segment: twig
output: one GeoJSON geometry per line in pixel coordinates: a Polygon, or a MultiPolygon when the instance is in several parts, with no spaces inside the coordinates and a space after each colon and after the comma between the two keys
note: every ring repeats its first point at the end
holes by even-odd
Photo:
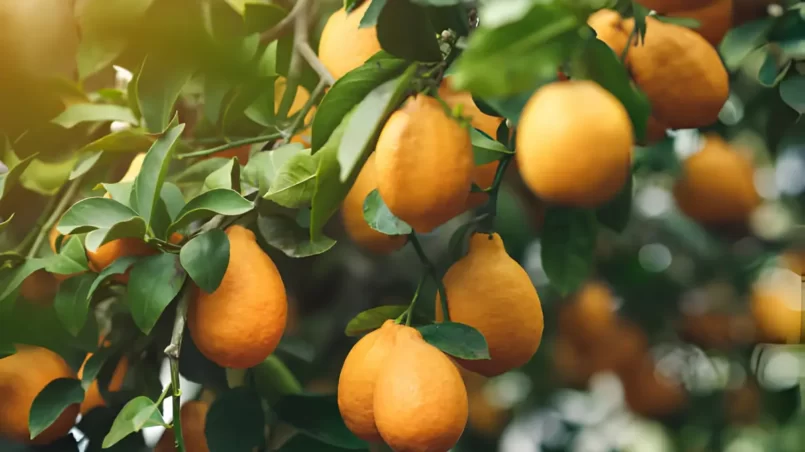
{"type": "Polygon", "coordinates": [[[436,284],[439,294],[442,306],[443,316],[445,321],[449,321],[450,319],[448,307],[447,293],[442,280],[438,274],[434,265],[430,261],[424,251],[414,231],[408,236],[420,260],[436,284]]]}
{"type": "Polygon", "coordinates": [[[33,244],[27,254],[27,258],[34,258],[40,248],[45,241],[48,235],[50,230],[68,208],[70,202],[77,192],[80,186],[81,181],[84,177],[79,177],[71,183],[67,190],[64,194],[55,208],[45,222],[39,229],[33,244]]]}
{"type": "Polygon", "coordinates": [[[422,276],[421,276],[411,302],[406,312],[406,320],[405,325],[410,327],[412,320],[413,314],[415,306],[420,294],[421,289],[423,286],[425,279],[426,275],[424,272],[422,276]]]}
{"type": "MultiPolygon", "coordinates": [[[[303,67],[301,56],[296,49],[292,52],[287,77],[287,83],[285,91],[278,109],[277,116],[282,119],[287,118],[297,93],[303,67]]],[[[298,10],[302,13],[297,13],[294,18],[294,42],[301,40],[307,40],[307,27],[308,25],[306,11],[307,13],[309,0],[298,0],[293,10],[298,10]]]]}
{"type": "Polygon", "coordinates": [[[300,0],[296,2],[296,3],[287,16],[282,19],[278,24],[261,34],[260,41],[263,44],[268,44],[290,31],[290,29],[298,15],[305,9],[306,0],[304,2],[300,0]]]}
{"type": "MultiPolygon", "coordinates": [[[[299,111],[288,129],[283,132],[283,136],[286,141],[292,137],[296,133],[299,126],[304,120],[310,110],[316,103],[317,99],[325,87],[326,85],[326,80],[321,79],[314,90],[311,94],[308,100],[301,110],[299,111]]],[[[306,129],[303,126],[301,130],[306,129]]]]}
{"type": "Polygon", "coordinates": [[[170,363],[172,395],[173,407],[173,425],[176,450],[182,452],[186,451],[182,434],[181,417],[181,394],[179,368],[179,359],[182,340],[184,332],[189,299],[189,294],[188,285],[185,285],[184,289],[176,309],[176,317],[174,323],[170,344],[165,348],[164,353],[168,356],[170,363]]]}
{"type": "Polygon", "coordinates": [[[629,36],[627,43],[620,56],[621,63],[625,63],[628,52],[631,46],[634,45],[639,31],[636,23],[632,31],[629,36]]]}
{"type": "Polygon", "coordinates": [[[303,42],[297,41],[295,47],[311,67],[328,85],[332,86],[336,81],[329,71],[320,60],[307,41],[303,42]]]}
{"type": "Polygon", "coordinates": [[[208,149],[185,153],[177,155],[176,159],[182,159],[206,156],[219,152],[242,146],[274,140],[282,137],[280,131],[272,134],[259,136],[230,142],[220,146],[208,149]]]}

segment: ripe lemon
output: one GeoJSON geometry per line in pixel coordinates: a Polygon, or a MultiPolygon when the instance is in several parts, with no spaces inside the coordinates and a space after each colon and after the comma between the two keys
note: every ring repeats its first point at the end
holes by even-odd
{"type": "MultiPolygon", "coordinates": [[[[84,399],[80,406],[80,412],[83,416],[94,408],[107,405],[101,393],[97,380],[94,380],[88,388],[85,393],[84,399]]],[[[119,361],[108,383],[108,392],[114,392],[119,391],[122,387],[129,367],[128,358],[124,356],[119,361]]],[[[89,353],[78,372],[78,379],[82,379],[84,367],[89,359],[93,356],[89,353]]]]}
{"type": "Polygon", "coordinates": [[[383,440],[395,451],[418,452],[447,451],[457,443],[467,423],[468,417],[468,396],[461,376],[455,364],[439,350],[425,341],[416,329],[401,326],[397,333],[394,347],[380,373],[375,384],[374,411],[376,426],[383,440]]]}
{"type": "Polygon", "coordinates": [[[406,242],[406,236],[391,236],[383,234],[369,227],[364,218],[363,214],[364,202],[368,194],[377,188],[377,182],[375,166],[375,156],[373,152],[369,157],[360,172],[352,187],[344,200],[342,208],[342,217],[345,230],[350,239],[361,247],[377,254],[388,254],[401,248],[406,242]]]}
{"type": "MultiPolygon", "coordinates": [[[[491,360],[459,360],[460,364],[467,369],[485,376],[495,376],[521,366],[528,362],[537,350],[540,344],[544,327],[544,322],[540,299],[528,275],[522,267],[507,254],[500,236],[496,234],[475,233],[470,240],[468,254],[450,267],[443,279],[447,295],[450,320],[469,325],[480,331],[487,340],[491,360]]],[[[441,301],[437,294],[435,314],[437,322],[443,319],[441,301]]]]}
{"type": "MultiPolygon", "coordinates": [[[[729,84],[728,75],[716,50],[702,36],[690,29],[648,17],[644,43],[630,48],[627,58],[627,65],[634,80],[651,101],[653,117],[671,129],[699,128],[714,123],[729,94],[729,84]]],[[[625,28],[630,31],[634,28],[634,19],[626,19],[625,28]]]]}
{"type": "Polygon", "coordinates": [[[708,134],[702,149],[689,157],[683,163],[683,175],[675,184],[673,191],[678,207],[687,215],[700,223],[713,225],[745,222],[761,200],[754,187],[754,169],[750,161],[734,150],[721,138],[714,134],[708,134]]]}
{"type": "Polygon", "coordinates": [[[548,84],[539,89],[530,99],[523,110],[518,126],[516,158],[522,179],[534,193],[545,201],[581,207],[593,207],[603,204],[615,196],[624,185],[630,172],[633,138],[632,124],[624,107],[613,95],[595,83],[587,81],[567,81],[548,84]]]}
{"type": "Polygon", "coordinates": [[[22,281],[20,288],[20,294],[27,300],[35,304],[43,306],[51,305],[59,289],[59,280],[52,274],[44,270],[37,270],[22,281]]]}
{"type": "Polygon", "coordinates": [[[376,27],[359,28],[360,22],[372,1],[364,1],[361,5],[348,14],[343,7],[331,15],[322,31],[318,54],[321,61],[335,79],[339,79],[347,73],[360,66],[381,49],[377,36],[376,27]]]}
{"type": "Polygon", "coordinates": [[[375,424],[374,407],[375,388],[377,379],[393,349],[400,326],[395,324],[392,320],[388,320],[378,329],[361,338],[353,347],[345,360],[339,377],[337,394],[339,409],[347,427],[359,438],[372,442],[378,442],[382,440],[375,424]]]}
{"type": "MultiPolygon", "coordinates": [[[[151,246],[141,239],[135,238],[123,238],[111,241],[101,246],[95,251],[86,250],[90,268],[96,272],[100,272],[118,259],[125,256],[148,256],[157,254],[158,250],[151,246]]],[[[116,281],[126,284],[129,279],[129,272],[123,274],[118,274],[113,277],[116,281]]]]}
{"type": "Polygon", "coordinates": [[[699,22],[699,27],[693,29],[710,43],[716,47],[732,26],[732,18],[733,0],[714,0],[706,4],[690,9],[679,9],[668,13],[667,16],[695,19],[699,22]]]}
{"type": "Polygon", "coordinates": [[[620,14],[616,11],[608,9],[602,9],[590,15],[587,21],[588,25],[596,31],[597,38],[605,43],[615,52],[616,56],[620,58],[622,51],[627,45],[631,29],[627,30],[620,14]]]}
{"type": "Polygon", "coordinates": [[[44,348],[25,345],[16,345],[17,353],[0,360],[0,432],[0,436],[20,442],[36,444],[48,444],[66,435],[73,426],[79,411],[79,405],[75,404],[66,408],[53,424],[31,441],[29,429],[29,413],[35,397],[53,380],[61,378],[76,378],[75,373],[59,355],[44,348]]]}
{"type": "Polygon", "coordinates": [[[801,343],[804,336],[802,316],[802,295],[801,276],[786,268],[775,268],[771,271],[763,274],[759,280],[754,283],[751,293],[751,312],[761,340],[765,342],[791,344],[801,343]]]}
{"type": "Polygon", "coordinates": [[[570,302],[561,306],[559,313],[559,329],[579,342],[585,344],[594,342],[613,329],[616,321],[615,308],[612,293],[606,285],[598,281],[593,281],[586,284],[573,298],[570,302]]]}
{"type": "Polygon", "coordinates": [[[474,160],[469,132],[445,112],[442,106],[436,99],[423,95],[418,95],[409,99],[401,109],[393,113],[382,130],[377,143],[375,165],[379,193],[392,213],[410,225],[418,232],[427,233],[464,211],[471,185],[474,160]]]}
{"type": "Polygon", "coordinates": [[[202,353],[209,359],[223,367],[236,368],[250,368],[261,362],[275,350],[285,329],[287,314],[287,300],[285,288],[279,272],[271,259],[259,246],[253,232],[238,225],[233,225],[226,231],[230,244],[230,255],[228,267],[218,288],[211,295],[199,289],[195,298],[190,303],[188,314],[188,327],[194,342],[202,353]]]}
{"type": "MultiPolygon", "coordinates": [[[[462,115],[469,118],[473,127],[483,132],[494,140],[497,136],[497,130],[504,119],[485,114],[478,108],[469,92],[463,91],[457,91],[453,89],[450,77],[444,77],[438,92],[439,97],[453,110],[460,105],[462,109],[462,115]]],[[[474,167],[472,181],[481,188],[486,189],[492,186],[498,167],[498,162],[491,162],[474,167]]],[[[467,202],[467,209],[475,208],[485,203],[489,197],[486,193],[470,193],[467,202]]]]}
{"type": "MultiPolygon", "coordinates": [[[[186,451],[191,452],[209,452],[205,431],[206,421],[206,417],[209,410],[208,403],[201,401],[188,401],[181,407],[180,416],[183,437],[186,451]]],[[[175,435],[173,429],[167,429],[159,441],[154,452],[172,452],[176,450],[175,445],[175,435]]]]}

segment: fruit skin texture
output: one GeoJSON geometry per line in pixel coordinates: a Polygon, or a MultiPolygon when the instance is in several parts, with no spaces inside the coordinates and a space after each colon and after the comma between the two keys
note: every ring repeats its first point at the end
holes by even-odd
{"type": "Polygon", "coordinates": [[[377,143],[375,165],[379,192],[391,212],[410,225],[418,232],[427,233],[464,211],[470,190],[474,163],[471,140],[468,130],[447,115],[442,106],[436,99],[421,94],[409,99],[401,109],[393,113],[382,130],[377,143]]]}
{"type": "Polygon", "coordinates": [[[615,53],[619,57],[626,46],[628,42],[631,29],[627,30],[624,24],[623,19],[618,12],[608,9],[602,9],[589,16],[587,23],[591,27],[596,31],[597,38],[607,44],[615,53]]]}
{"type": "Polygon", "coordinates": [[[697,28],[692,29],[716,47],[726,34],[732,25],[732,18],[733,0],[714,0],[705,5],[691,9],[682,9],[669,12],[666,16],[673,17],[688,18],[697,20],[701,25],[697,28]]]}
{"type": "MultiPolygon", "coordinates": [[[[80,406],[80,412],[83,416],[94,408],[107,405],[99,389],[98,381],[94,380],[88,388],[85,393],[84,399],[80,406]]],[[[115,392],[120,390],[124,382],[125,377],[129,367],[128,358],[124,356],[119,361],[113,373],[108,385],[108,392],[115,392]]],[[[92,354],[88,354],[84,362],[78,372],[78,378],[81,379],[83,375],[83,371],[87,361],[91,358],[92,354]]]]}
{"type": "Polygon", "coordinates": [[[516,157],[522,178],[530,190],[545,201],[580,207],[596,207],[610,200],[621,190],[629,174],[633,142],[632,124],[624,107],[614,96],[595,83],[587,81],[567,81],[548,84],[538,90],[530,99],[523,110],[518,128],[516,157]]]}
{"type": "MultiPolygon", "coordinates": [[[[506,254],[503,242],[498,234],[475,233],[470,240],[468,254],[451,266],[443,278],[451,321],[467,324],[479,330],[485,336],[489,349],[491,360],[458,360],[461,365],[467,369],[485,376],[496,376],[523,365],[529,361],[539,347],[544,327],[544,319],[539,297],[530,279],[524,269],[506,254]]],[[[443,320],[441,299],[437,295],[435,312],[437,321],[443,320]]]]}
{"type": "MultiPolygon", "coordinates": [[[[208,403],[201,401],[188,401],[182,407],[180,413],[180,417],[185,448],[186,452],[209,452],[209,448],[207,442],[205,432],[206,418],[209,408],[208,403]]],[[[175,438],[173,429],[167,429],[159,441],[155,448],[155,452],[172,452],[176,450],[174,442],[175,438]]]]}
{"type": "Polygon", "coordinates": [[[468,395],[461,376],[455,364],[441,351],[424,341],[418,331],[413,328],[401,326],[393,349],[376,382],[374,400],[374,412],[377,428],[384,441],[396,452],[444,452],[453,447],[461,436],[468,419],[468,395]]]}
{"type": "Polygon", "coordinates": [[[75,404],[66,408],[54,423],[33,440],[30,440],[29,423],[29,414],[32,403],[40,391],[52,381],[59,378],[76,378],[75,373],[59,355],[45,348],[25,345],[16,345],[17,353],[0,360],[0,432],[0,436],[21,442],[32,444],[48,444],[66,435],[73,426],[79,411],[79,405],[75,404]]]}
{"type": "Polygon", "coordinates": [[[285,329],[287,316],[287,298],[285,288],[278,270],[273,262],[257,244],[254,233],[237,224],[225,230],[230,242],[230,257],[228,266],[222,281],[211,295],[198,288],[197,296],[190,303],[188,313],[188,327],[194,342],[202,353],[209,359],[223,367],[236,368],[250,368],[261,362],[275,350],[285,329]]]}
{"type": "MultiPolygon", "coordinates": [[[[644,44],[630,48],[627,57],[627,65],[634,80],[645,93],[652,103],[652,114],[656,119],[670,128],[677,129],[702,127],[714,123],[729,94],[729,84],[728,75],[716,50],[701,36],[691,29],[667,23],[648,17],[644,44]]],[[[634,19],[628,19],[624,22],[627,30],[631,31],[634,26],[634,19]]]]}
{"type": "Polygon", "coordinates": [[[401,327],[395,324],[393,320],[388,320],[378,329],[361,338],[353,347],[344,362],[339,378],[337,394],[339,409],[346,425],[356,436],[370,442],[378,442],[382,440],[375,423],[374,409],[375,387],[377,379],[393,349],[396,341],[396,336],[401,327]]]}
{"type": "MultiPolygon", "coordinates": [[[[86,250],[90,268],[95,272],[99,272],[106,268],[119,258],[125,256],[148,256],[157,254],[158,250],[150,246],[141,239],[135,238],[123,238],[110,241],[94,251],[86,250]]],[[[129,279],[129,275],[127,271],[125,274],[120,274],[113,277],[116,281],[126,284],[129,279]]]]}
{"type": "Polygon", "coordinates": [[[752,212],[759,204],[761,200],[754,187],[753,175],[754,169],[751,162],[733,149],[721,138],[714,134],[708,134],[703,148],[683,161],[683,175],[675,184],[673,194],[680,209],[688,216],[701,223],[711,225],[731,224],[745,222],[752,212]]]}
{"type": "MultiPolygon", "coordinates": [[[[497,130],[504,119],[485,114],[478,108],[469,92],[453,90],[450,77],[444,77],[438,92],[440,98],[452,109],[462,105],[462,115],[470,119],[471,125],[494,139],[497,137],[497,130]]],[[[498,167],[498,161],[475,166],[472,181],[484,189],[489,188],[493,183],[498,167]]],[[[488,199],[488,195],[484,193],[470,193],[467,202],[467,209],[475,208],[484,204],[488,199]]]]}
{"type": "Polygon", "coordinates": [[[340,78],[350,71],[360,66],[381,49],[377,36],[376,27],[364,28],[359,28],[360,21],[372,2],[366,1],[347,15],[344,7],[331,15],[322,31],[318,52],[319,57],[324,65],[336,80],[340,78]]]}
{"type": "Polygon", "coordinates": [[[375,153],[369,156],[352,187],[344,200],[342,208],[342,217],[345,230],[350,239],[362,248],[377,254],[388,254],[401,248],[406,242],[406,236],[389,236],[374,230],[364,221],[363,212],[364,202],[369,193],[377,188],[377,182],[375,164],[375,153]]]}

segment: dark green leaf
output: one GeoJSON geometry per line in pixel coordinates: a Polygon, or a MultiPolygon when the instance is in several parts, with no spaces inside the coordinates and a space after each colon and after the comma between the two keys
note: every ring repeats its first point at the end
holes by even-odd
{"type": "Polygon", "coordinates": [[[262,445],[264,440],[264,415],[259,396],[253,389],[242,387],[229,390],[219,395],[210,408],[207,416],[205,432],[210,452],[251,452],[262,445]]]}
{"type": "Polygon", "coordinates": [[[71,237],[67,242],[63,244],[58,254],[53,256],[46,267],[47,272],[65,275],[69,275],[79,273],[88,270],[88,263],[83,245],[78,237],[71,237]]]}
{"type": "Polygon", "coordinates": [[[99,151],[93,151],[80,154],[79,159],[70,173],[69,180],[74,180],[82,176],[90,171],[100,159],[103,155],[103,152],[99,151]]]}
{"type": "Polygon", "coordinates": [[[180,259],[182,266],[195,283],[206,293],[212,293],[217,289],[223,278],[229,263],[229,240],[223,230],[213,229],[195,237],[183,246],[180,252],[180,259]]]}
{"type": "Polygon", "coordinates": [[[204,192],[220,188],[233,190],[239,193],[241,192],[240,185],[240,165],[237,158],[233,158],[219,168],[208,175],[204,181],[202,189],[202,192],[204,192]]]}
{"type": "Polygon", "coordinates": [[[67,331],[74,336],[78,335],[84,327],[89,310],[89,304],[90,300],[89,293],[91,287],[95,279],[95,274],[86,273],[69,278],[61,283],[53,305],[57,315],[67,331]]]}
{"type": "Polygon", "coordinates": [[[274,353],[259,364],[252,368],[252,372],[256,388],[260,395],[270,404],[274,404],[281,396],[292,394],[298,394],[303,392],[302,386],[287,366],[274,353]]]}
{"type": "Polygon", "coordinates": [[[103,440],[103,448],[108,448],[114,445],[130,434],[137,432],[146,427],[159,426],[165,425],[157,406],[152,400],[144,396],[140,396],[129,401],[118,414],[109,432],[103,440]]]}
{"type": "Polygon", "coordinates": [[[302,227],[294,220],[284,216],[259,216],[257,222],[260,233],[269,245],[281,251],[288,256],[294,258],[301,258],[321,254],[329,250],[335,245],[336,241],[321,234],[314,238],[310,237],[308,228],[302,227]]]}
{"type": "Polygon", "coordinates": [[[399,105],[408,89],[411,80],[415,72],[415,66],[409,66],[405,73],[398,77],[385,83],[371,91],[354,109],[350,115],[343,119],[347,124],[342,137],[338,146],[338,162],[340,169],[340,182],[354,180],[369,155],[374,149],[379,134],[389,117],[399,105]]]}
{"type": "Polygon", "coordinates": [[[388,0],[366,0],[371,3],[361,19],[360,24],[360,28],[369,28],[377,26],[378,17],[384,8],[388,0]]]}
{"type": "Polygon", "coordinates": [[[487,136],[482,132],[471,127],[470,132],[472,142],[475,165],[481,165],[497,161],[506,155],[513,153],[501,143],[487,136]]]}
{"type": "Polygon", "coordinates": [[[471,221],[464,224],[455,230],[450,239],[448,246],[448,252],[453,262],[457,261],[466,255],[468,251],[468,237],[477,229],[478,225],[476,221],[471,221]]]}
{"type": "Polygon", "coordinates": [[[131,220],[119,222],[110,228],[102,228],[91,231],[85,238],[85,247],[90,251],[95,251],[101,246],[113,240],[123,238],[141,238],[145,236],[146,226],[142,218],[134,216],[131,220]]]}
{"type": "Polygon", "coordinates": [[[409,234],[414,230],[408,224],[391,213],[387,206],[380,195],[377,189],[373,189],[367,196],[364,201],[363,210],[363,215],[364,219],[371,228],[386,235],[405,235],[409,234]]]}
{"type": "Polygon", "coordinates": [[[300,338],[284,335],[277,347],[277,352],[283,353],[308,363],[311,363],[315,357],[316,351],[312,344],[300,338]]]}
{"type": "Polygon", "coordinates": [[[367,451],[369,449],[346,449],[339,447],[330,445],[310,437],[303,434],[297,434],[288,441],[280,448],[278,452],[344,452],[352,450],[367,451]]]}
{"type": "Polygon", "coordinates": [[[141,257],[138,256],[124,256],[117,259],[111,264],[102,270],[97,276],[90,287],[87,296],[87,304],[97,288],[108,278],[114,275],[123,274],[141,257]]]}
{"type": "Polygon", "coordinates": [[[309,232],[311,238],[319,237],[324,226],[337,210],[354,182],[353,180],[346,184],[340,181],[340,167],[338,161],[338,149],[345,131],[348,121],[353,113],[349,113],[344,119],[319,152],[319,164],[316,175],[316,189],[311,204],[309,232]]]}
{"type": "Polygon", "coordinates": [[[167,129],[177,100],[182,89],[195,71],[194,67],[186,61],[182,61],[174,55],[164,58],[150,55],[143,64],[136,80],[136,85],[139,109],[146,127],[151,133],[162,133],[167,129]]]}
{"type": "Polygon", "coordinates": [[[84,146],[79,152],[123,152],[132,153],[145,152],[154,142],[154,137],[139,129],[126,129],[121,131],[111,133],[100,138],[84,146]]]}
{"type": "Polygon", "coordinates": [[[624,186],[614,199],[610,200],[608,203],[597,209],[596,214],[597,220],[603,225],[608,227],[616,232],[623,232],[627,225],[630,218],[633,192],[633,178],[629,176],[624,186]]]}
{"type": "Polygon", "coordinates": [[[174,184],[169,182],[165,182],[162,187],[160,197],[164,203],[169,217],[171,220],[175,220],[185,205],[184,196],[179,187],[174,184]]]}
{"type": "Polygon", "coordinates": [[[81,382],[82,387],[86,390],[97,378],[105,363],[116,351],[110,347],[101,347],[88,358],[84,364],[82,373],[81,382]]]}
{"type": "Polygon", "coordinates": [[[738,68],[744,60],[751,52],[759,47],[766,41],[766,37],[774,24],[773,18],[769,17],[746,23],[738,27],[730,29],[721,42],[719,46],[719,50],[724,60],[726,67],[732,71],[738,68]]]}
{"type": "Polygon", "coordinates": [[[396,0],[385,4],[377,19],[377,36],[382,48],[392,55],[411,61],[434,62],[441,61],[442,55],[436,37],[437,33],[431,24],[425,9],[406,0],[396,0]]]}
{"type": "Polygon", "coordinates": [[[783,80],[780,84],[780,95],[783,101],[800,114],[805,113],[805,75],[793,75],[783,80]]]}
{"type": "Polygon", "coordinates": [[[51,121],[56,124],[66,128],[71,128],[80,123],[87,122],[100,122],[119,121],[131,124],[136,124],[137,120],[129,108],[116,105],[86,103],[88,104],[74,104],[69,106],[58,116],[51,121]]]}
{"type": "Polygon", "coordinates": [[[778,59],[777,53],[767,46],[763,51],[765,51],[765,56],[758,73],[758,81],[763,85],[767,87],[772,87],[777,85],[787,73],[791,65],[791,61],[789,60],[781,63],[778,59]]]}
{"type": "Polygon", "coordinates": [[[248,212],[253,209],[253,204],[234,191],[225,189],[216,189],[204,193],[189,201],[179,213],[176,220],[170,226],[168,230],[168,237],[172,233],[188,225],[194,221],[217,214],[231,216],[240,215],[248,212]]]}
{"type": "Polygon", "coordinates": [[[2,341],[0,341],[0,359],[10,356],[16,353],[16,348],[13,344],[2,341]]]}
{"type": "Polygon", "coordinates": [[[585,209],[577,209],[561,207],[551,207],[546,210],[541,241],[541,254],[543,267],[551,283],[561,294],[566,295],[577,289],[587,278],[592,271],[597,231],[597,224],[594,211],[585,209]]]}
{"type": "Polygon", "coordinates": [[[3,300],[14,292],[22,283],[25,279],[36,271],[44,268],[49,263],[49,259],[39,258],[32,259],[28,259],[23,263],[4,274],[0,282],[0,286],[3,290],[0,294],[0,300],[3,300]]]}
{"type": "Polygon", "coordinates": [[[259,33],[270,29],[280,23],[288,13],[284,8],[276,4],[245,3],[243,13],[246,30],[246,34],[259,33]]]}
{"type": "MultiPolygon", "coordinates": [[[[331,88],[324,97],[319,106],[313,121],[311,145],[314,154],[325,144],[332,133],[341,122],[344,116],[381,84],[402,71],[406,65],[405,61],[391,57],[385,57],[371,60],[340,78],[331,88]]],[[[381,53],[377,55],[386,56],[381,53]]]]}
{"type": "Polygon", "coordinates": [[[337,403],[336,396],[327,396],[301,394],[284,396],[275,407],[275,411],[280,419],[308,435],[328,444],[352,450],[367,448],[367,444],[352,434],[347,428],[340,414],[337,403]]]}
{"type": "Polygon", "coordinates": [[[286,161],[275,177],[268,192],[263,198],[292,209],[309,206],[315,191],[315,181],[319,160],[319,154],[311,155],[308,150],[295,155],[286,161]]]}
{"type": "Polygon", "coordinates": [[[183,124],[171,128],[155,142],[146,155],[140,172],[135,179],[132,189],[130,204],[144,219],[147,224],[152,225],[154,216],[164,180],[178,141],[184,129],[183,124]]]}
{"type": "Polygon", "coordinates": [[[186,278],[186,274],[180,266],[178,256],[166,253],[155,255],[140,259],[131,269],[127,298],[133,320],[145,334],[149,334],[164,310],[176,296],[179,292],[186,278]]]}
{"type": "Polygon", "coordinates": [[[358,336],[364,334],[381,327],[389,319],[393,320],[397,318],[408,309],[408,305],[391,305],[387,306],[380,306],[361,312],[348,323],[345,330],[346,336],[358,336]]]}
{"type": "Polygon", "coordinates": [[[479,331],[472,327],[464,324],[452,322],[443,322],[445,323],[432,324],[419,327],[418,329],[425,341],[438,348],[444,352],[458,358],[470,360],[486,360],[490,359],[487,342],[484,337],[479,331]]]}
{"type": "Polygon", "coordinates": [[[29,415],[29,422],[30,438],[34,439],[57,420],[64,410],[71,405],[81,403],[84,398],[84,391],[79,380],[71,378],[58,378],[47,384],[35,398],[32,403],[29,415]]]}
{"type": "Polygon", "coordinates": [[[133,186],[133,182],[120,182],[118,183],[107,183],[101,184],[111,197],[111,199],[129,207],[129,204],[131,196],[131,191],[133,186]]]}
{"type": "Polygon", "coordinates": [[[221,157],[213,157],[201,160],[195,162],[185,169],[169,179],[175,183],[181,185],[185,185],[191,183],[203,183],[208,176],[228,163],[231,160],[221,157]]]}
{"type": "Polygon", "coordinates": [[[677,17],[663,16],[661,15],[656,17],[659,20],[666,23],[693,29],[698,29],[701,25],[700,21],[696,19],[684,17],[677,17]]]}
{"type": "MultiPolygon", "coordinates": [[[[29,156],[22,160],[12,167],[5,173],[0,175],[0,199],[2,199],[17,182],[28,167],[33,161],[36,156],[36,154],[29,156]]],[[[7,149],[9,148],[7,144],[7,149]]]]}
{"type": "Polygon", "coordinates": [[[304,146],[297,143],[291,143],[270,151],[263,152],[259,152],[251,156],[243,171],[243,180],[251,186],[259,189],[260,195],[264,195],[273,184],[280,170],[287,161],[294,156],[305,152],[304,146]]]}

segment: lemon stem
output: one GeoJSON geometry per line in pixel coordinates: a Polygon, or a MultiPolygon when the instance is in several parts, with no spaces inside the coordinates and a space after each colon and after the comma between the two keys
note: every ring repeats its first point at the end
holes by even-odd
{"type": "Polygon", "coordinates": [[[484,210],[487,216],[480,221],[482,228],[488,232],[494,230],[494,223],[497,212],[497,206],[498,194],[506,171],[512,159],[512,155],[507,155],[499,162],[493,183],[487,191],[489,195],[489,199],[484,210]]]}
{"type": "Polygon", "coordinates": [[[176,309],[176,315],[170,343],[163,352],[168,356],[170,363],[173,415],[173,425],[176,450],[182,452],[186,451],[182,434],[181,417],[181,394],[179,368],[179,358],[182,340],[184,332],[190,292],[186,283],[182,294],[176,309]]]}
{"type": "Polygon", "coordinates": [[[409,236],[409,238],[420,260],[434,281],[436,283],[442,305],[443,316],[445,321],[449,321],[450,319],[449,315],[447,294],[442,280],[435,268],[428,258],[424,251],[424,250],[415,233],[412,232],[409,236]]]}
{"type": "Polygon", "coordinates": [[[182,159],[207,156],[212,154],[246,145],[247,145],[271,141],[282,137],[282,133],[276,131],[275,133],[234,141],[216,147],[177,155],[176,158],[181,160],[182,159]]]}
{"type": "Polygon", "coordinates": [[[426,278],[426,273],[423,273],[419,280],[418,284],[410,304],[408,308],[404,314],[407,317],[405,322],[406,326],[410,326],[412,321],[413,314],[415,306],[420,294],[420,292],[426,278]]]}
{"type": "Polygon", "coordinates": [[[627,43],[620,56],[621,63],[625,63],[628,52],[630,48],[635,42],[636,38],[637,38],[638,28],[635,23],[632,31],[629,36],[627,43]]]}

